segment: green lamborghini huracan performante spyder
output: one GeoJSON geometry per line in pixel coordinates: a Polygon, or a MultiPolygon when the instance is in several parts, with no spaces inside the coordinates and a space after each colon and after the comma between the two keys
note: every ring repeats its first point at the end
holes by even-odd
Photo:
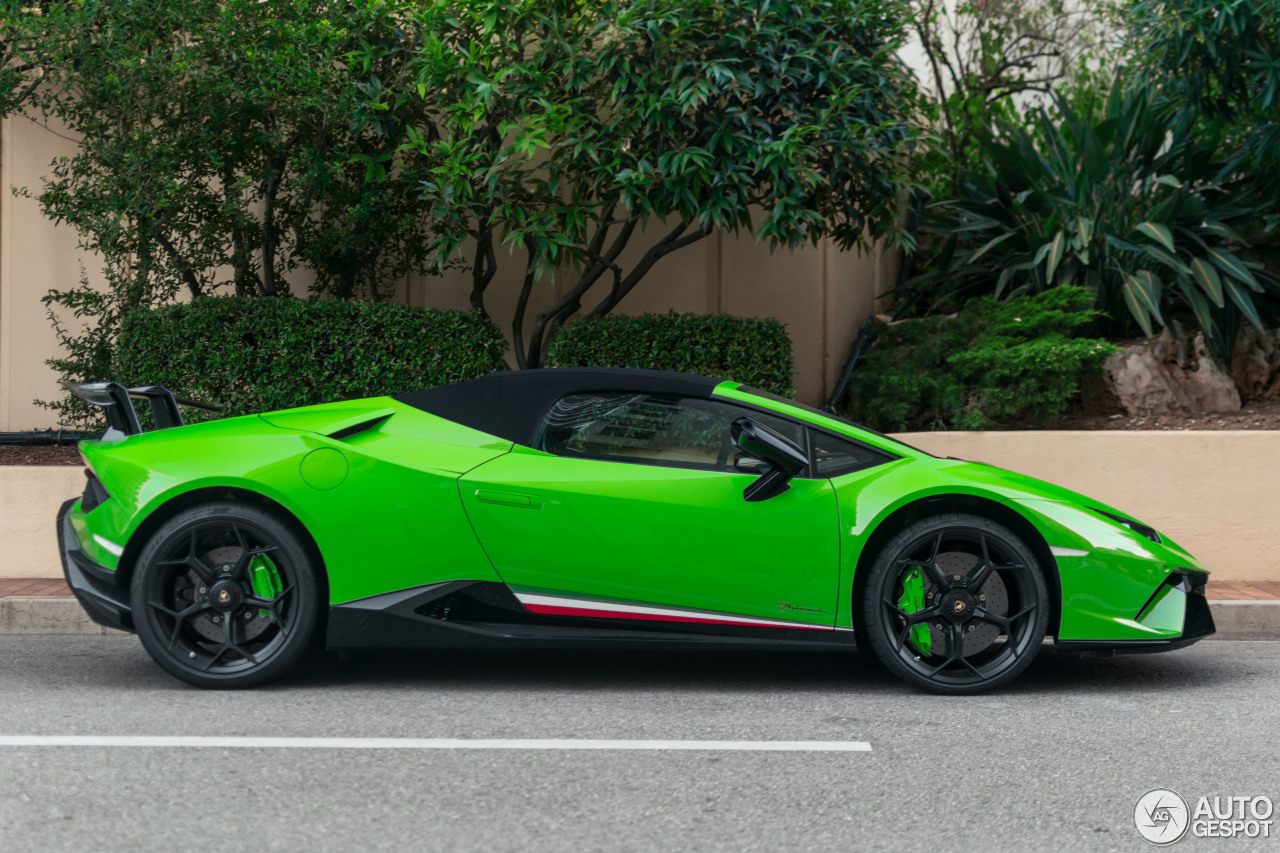
{"type": "Polygon", "coordinates": [[[1204,593],[1207,574],[1185,550],[1116,509],[1056,486],[979,463],[939,458],[829,414],[735,383],[688,374],[627,369],[587,368],[509,372],[402,394],[184,425],[176,400],[165,388],[102,382],[72,387],[77,395],[104,408],[110,426],[99,439],[81,442],[88,481],[83,495],[63,505],[57,523],[65,574],[80,603],[100,624],[135,632],[158,665],[182,680],[204,687],[246,687],[286,674],[321,637],[328,648],[546,646],[845,649],[864,643],[901,679],[930,691],[965,695],[1006,684],[1027,667],[1048,636],[1063,650],[1102,654],[1161,651],[1185,646],[1215,630],[1204,593]],[[157,430],[141,430],[134,400],[148,400],[157,430]]]}

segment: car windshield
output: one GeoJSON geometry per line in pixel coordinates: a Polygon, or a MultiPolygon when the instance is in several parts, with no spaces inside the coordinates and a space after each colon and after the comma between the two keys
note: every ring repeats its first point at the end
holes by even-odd
{"type": "Polygon", "coordinates": [[[799,402],[793,399],[789,398],[743,384],[738,384],[738,390],[791,406],[816,415],[841,422],[918,452],[922,452],[932,456],[928,452],[879,431],[832,413],[799,402]]]}

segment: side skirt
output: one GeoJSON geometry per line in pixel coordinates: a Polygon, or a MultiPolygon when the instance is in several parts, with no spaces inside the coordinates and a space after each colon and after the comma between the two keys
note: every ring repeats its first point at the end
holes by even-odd
{"type": "Polygon", "coordinates": [[[525,608],[507,585],[493,582],[453,581],[407,589],[329,607],[326,647],[336,650],[367,648],[572,648],[595,647],[642,649],[697,646],[706,649],[809,649],[854,650],[854,632],[780,628],[764,628],[534,614],[525,608]]]}

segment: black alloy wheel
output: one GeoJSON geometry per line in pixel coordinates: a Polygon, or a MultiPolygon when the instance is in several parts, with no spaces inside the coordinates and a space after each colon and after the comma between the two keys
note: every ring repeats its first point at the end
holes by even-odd
{"type": "Polygon", "coordinates": [[[275,515],[252,505],[228,501],[202,505],[179,513],[154,534],[141,552],[132,578],[131,603],[136,631],[150,656],[169,673],[196,686],[218,688],[249,687],[276,679],[295,666],[307,653],[320,621],[320,585],[314,560],[292,530],[275,515]]]}
{"type": "Polygon", "coordinates": [[[1043,577],[1034,555],[1012,531],[986,518],[965,514],[950,514],[925,518],[900,531],[881,552],[871,570],[863,604],[866,634],[878,658],[899,678],[931,692],[946,694],[975,694],[1009,683],[1032,662],[1044,638],[1051,604],[1043,577]]]}

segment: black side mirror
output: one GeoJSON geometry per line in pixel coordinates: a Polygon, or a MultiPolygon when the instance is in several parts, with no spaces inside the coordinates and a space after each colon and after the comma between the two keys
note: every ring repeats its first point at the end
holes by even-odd
{"type": "Polygon", "coordinates": [[[808,458],[804,450],[779,433],[744,416],[734,421],[731,427],[731,437],[734,444],[750,457],[769,463],[772,467],[744,490],[744,500],[759,502],[783,493],[789,488],[789,481],[803,470],[808,464],[808,458]]]}

